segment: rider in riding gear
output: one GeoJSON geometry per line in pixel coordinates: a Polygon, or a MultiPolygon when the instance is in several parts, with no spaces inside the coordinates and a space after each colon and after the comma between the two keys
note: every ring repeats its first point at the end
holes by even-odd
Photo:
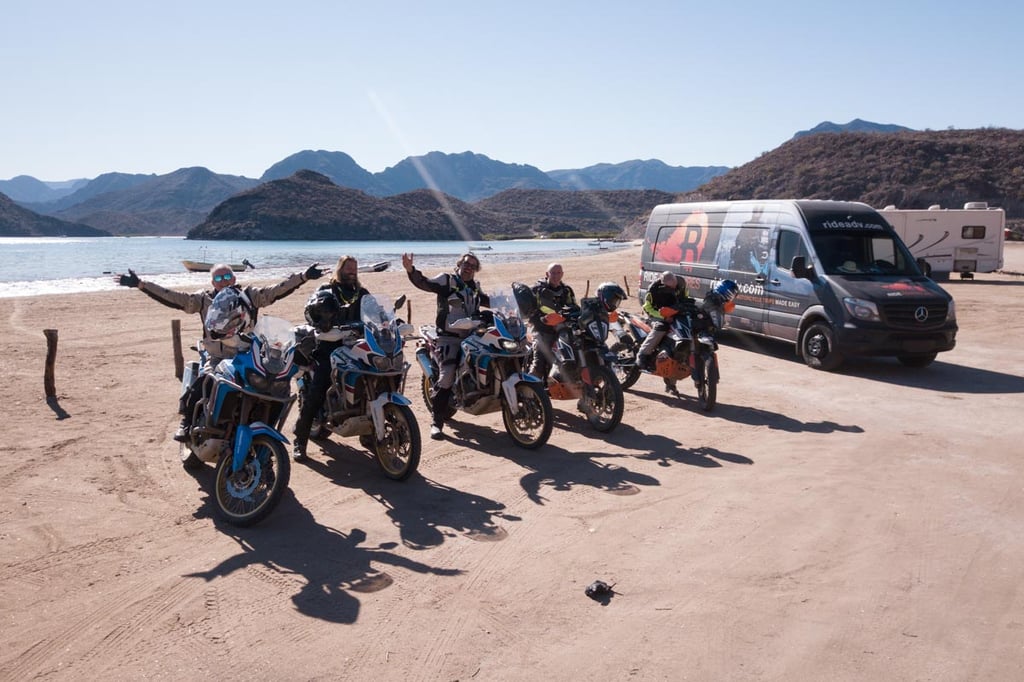
{"type": "MultiPolygon", "coordinates": [[[[189,293],[171,290],[152,282],[140,279],[133,270],[129,269],[127,274],[114,275],[114,281],[119,285],[138,289],[155,300],[171,308],[181,310],[187,314],[198,313],[203,323],[203,348],[209,356],[203,371],[215,367],[223,359],[234,357],[236,349],[220,340],[211,337],[206,326],[207,313],[216,294],[226,287],[237,286],[235,274],[228,264],[216,264],[210,271],[212,289],[189,293]]],[[[320,278],[323,273],[315,262],[303,272],[292,274],[278,284],[267,287],[247,286],[241,289],[252,306],[254,319],[259,308],[270,304],[293,293],[307,280],[320,278]]],[[[199,382],[195,380],[189,390],[179,403],[179,412],[184,416],[174,436],[174,440],[183,441],[187,440],[192,414],[191,406],[202,396],[198,395],[199,382]]]]}
{"type": "MultiPolygon", "coordinates": [[[[320,286],[309,299],[304,312],[307,321],[319,331],[325,332],[336,326],[349,326],[360,322],[360,304],[362,297],[369,293],[358,281],[358,262],[353,256],[343,255],[338,261],[330,282],[320,286]]],[[[307,459],[306,449],[313,420],[322,408],[331,380],[331,365],[330,358],[333,351],[344,344],[344,340],[328,341],[318,339],[312,358],[312,373],[293,432],[294,436],[292,459],[297,462],[307,459]]]]}
{"type": "Polygon", "coordinates": [[[481,291],[475,276],[480,269],[479,259],[473,253],[465,253],[459,259],[453,273],[442,273],[430,279],[413,266],[413,254],[407,253],[402,256],[403,266],[411,283],[417,288],[437,294],[437,313],[435,322],[438,332],[436,361],[439,369],[439,375],[432,401],[432,423],[429,434],[433,440],[443,439],[443,424],[461,354],[461,343],[471,332],[452,328],[456,321],[479,314],[480,308],[489,305],[491,299],[481,291]]]}
{"type": "Polygon", "coordinates": [[[646,295],[643,308],[653,322],[651,331],[643,341],[638,352],[637,363],[641,369],[652,371],[654,367],[653,358],[659,344],[669,329],[669,323],[662,314],[661,309],[667,307],[676,309],[680,313],[692,313],[695,309],[695,300],[689,295],[685,279],[667,271],[661,274],[660,279],[652,284],[646,295]]]}
{"type": "Polygon", "coordinates": [[[560,313],[565,307],[574,307],[578,305],[573,289],[562,281],[564,271],[562,265],[558,262],[549,264],[544,279],[538,280],[532,289],[537,301],[536,309],[530,317],[535,336],[532,368],[529,373],[544,380],[550,370],[553,359],[553,349],[557,342],[558,330],[544,321],[549,313],[560,313]]]}

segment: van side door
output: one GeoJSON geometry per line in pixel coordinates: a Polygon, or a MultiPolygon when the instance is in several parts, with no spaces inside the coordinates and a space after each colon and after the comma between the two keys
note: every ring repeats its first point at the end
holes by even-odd
{"type": "Polygon", "coordinates": [[[794,276],[791,266],[794,258],[802,255],[810,262],[809,247],[800,231],[782,226],[775,233],[764,282],[765,298],[765,334],[772,337],[796,343],[802,313],[816,300],[812,281],[794,276]]]}

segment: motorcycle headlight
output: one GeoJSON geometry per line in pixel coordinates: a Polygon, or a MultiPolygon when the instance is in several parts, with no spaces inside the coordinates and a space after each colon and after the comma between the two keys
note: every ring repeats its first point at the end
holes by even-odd
{"type": "Polygon", "coordinates": [[[401,356],[373,356],[373,366],[379,371],[388,372],[397,370],[401,368],[402,359],[401,356]]]}
{"type": "Polygon", "coordinates": [[[520,345],[518,341],[510,339],[501,339],[499,343],[500,346],[503,350],[511,352],[517,351],[519,349],[520,345]]]}
{"type": "Polygon", "coordinates": [[[590,322],[587,328],[591,335],[600,342],[604,342],[608,335],[609,328],[608,324],[597,320],[590,322]]]}
{"type": "Polygon", "coordinates": [[[255,390],[262,393],[269,393],[272,381],[266,376],[254,370],[248,370],[246,373],[246,383],[255,390]]]}

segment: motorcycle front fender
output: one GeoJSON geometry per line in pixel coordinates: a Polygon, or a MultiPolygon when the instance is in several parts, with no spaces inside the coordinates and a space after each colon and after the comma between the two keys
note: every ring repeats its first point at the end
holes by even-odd
{"type": "Polygon", "coordinates": [[[285,436],[275,429],[263,422],[255,422],[249,425],[240,424],[236,429],[233,452],[232,471],[236,472],[241,469],[254,437],[258,435],[266,435],[287,445],[289,441],[285,436]]]}
{"type": "Polygon", "coordinates": [[[541,383],[541,379],[533,375],[524,373],[514,373],[502,382],[501,386],[505,400],[513,414],[518,413],[518,396],[515,388],[518,383],[522,382],[541,383]]]}
{"type": "Polygon", "coordinates": [[[374,427],[377,441],[384,440],[385,434],[384,405],[390,403],[407,406],[411,405],[411,400],[401,394],[392,392],[386,392],[380,394],[377,398],[369,402],[368,408],[374,427]]]}
{"type": "Polygon", "coordinates": [[[424,374],[430,377],[432,381],[436,381],[435,371],[430,360],[429,353],[425,348],[422,348],[417,350],[415,354],[416,358],[419,363],[424,374]]]}

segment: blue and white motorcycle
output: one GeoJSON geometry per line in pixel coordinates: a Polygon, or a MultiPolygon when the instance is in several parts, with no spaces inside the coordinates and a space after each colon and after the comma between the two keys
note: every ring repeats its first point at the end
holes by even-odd
{"type": "MultiPolygon", "coordinates": [[[[373,295],[367,294],[360,299],[361,324],[334,327],[325,332],[316,332],[317,338],[344,343],[331,353],[331,383],[326,394],[323,408],[312,424],[311,437],[325,438],[332,434],[344,437],[358,436],[360,444],[374,455],[385,476],[395,480],[405,480],[417,469],[421,454],[421,440],[418,425],[409,400],[402,393],[409,365],[404,358],[403,331],[412,328],[396,318],[394,313],[405,301],[404,295],[391,307],[382,306],[373,295]]],[[[299,376],[299,401],[303,401],[308,374],[299,376]]]]}
{"type": "MultiPolygon", "coordinates": [[[[278,504],[290,480],[290,462],[285,445],[288,441],[281,432],[294,400],[290,382],[300,368],[294,361],[296,338],[292,323],[280,318],[262,315],[251,332],[237,331],[239,351],[234,358],[221,361],[212,371],[199,377],[202,387],[202,397],[195,406],[188,438],[181,446],[180,455],[184,468],[191,469],[208,462],[216,462],[214,496],[215,508],[219,516],[232,525],[249,526],[265,518],[278,504]]],[[[199,362],[191,362],[184,373],[183,390],[188,389],[199,370],[199,362]]]]}
{"type": "MultiPolygon", "coordinates": [[[[490,307],[480,319],[465,318],[456,322],[456,327],[473,332],[461,342],[461,357],[453,388],[448,417],[461,410],[473,415],[501,411],[505,429],[517,445],[529,449],[538,448],[549,440],[553,425],[553,412],[550,399],[540,379],[524,371],[524,361],[529,351],[525,326],[515,298],[511,293],[499,290],[490,295],[490,307]]],[[[439,377],[436,347],[438,335],[435,325],[420,326],[421,339],[416,355],[423,371],[423,398],[429,411],[432,405],[434,386],[439,377]]]]}

